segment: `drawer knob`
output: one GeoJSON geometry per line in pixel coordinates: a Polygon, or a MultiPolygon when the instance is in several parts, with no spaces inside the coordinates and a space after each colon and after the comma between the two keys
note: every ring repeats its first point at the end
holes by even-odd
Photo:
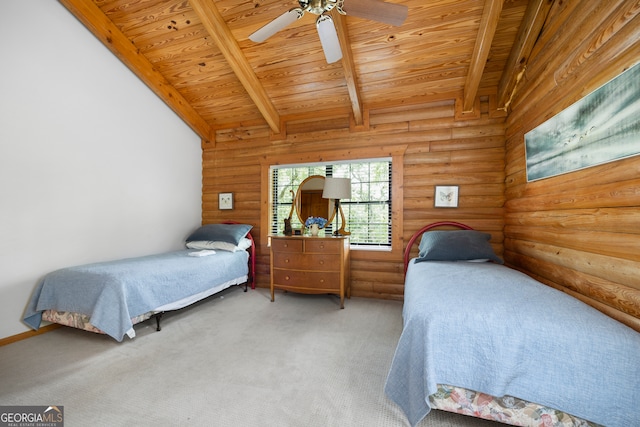
{"type": "Polygon", "coordinates": [[[288,244],[286,243],[285,242],[284,247],[288,247],[288,244]]]}
{"type": "Polygon", "coordinates": [[[322,249],[324,249],[324,245],[321,244],[320,247],[322,249]]]}
{"type": "Polygon", "coordinates": [[[289,263],[291,261],[289,259],[285,259],[285,263],[289,263]]]}
{"type": "Polygon", "coordinates": [[[321,265],[324,265],[324,260],[322,260],[318,263],[321,265]]]}
{"type": "Polygon", "coordinates": [[[324,283],[324,279],[320,279],[320,283],[324,283]]]}
{"type": "Polygon", "coordinates": [[[288,280],[286,281],[290,280],[290,277],[289,276],[285,276],[285,280],[288,280]]]}

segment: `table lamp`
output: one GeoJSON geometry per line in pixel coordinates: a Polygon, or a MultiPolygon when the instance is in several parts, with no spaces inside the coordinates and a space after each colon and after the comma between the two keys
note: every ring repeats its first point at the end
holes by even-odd
{"type": "MultiPolygon", "coordinates": [[[[325,179],[322,197],[328,199],[334,199],[335,203],[335,209],[336,227],[334,233],[336,236],[340,235],[338,225],[338,216],[340,212],[340,199],[351,199],[351,178],[342,178],[326,177],[325,179]]],[[[343,222],[343,228],[344,226],[344,220],[343,222]]]]}

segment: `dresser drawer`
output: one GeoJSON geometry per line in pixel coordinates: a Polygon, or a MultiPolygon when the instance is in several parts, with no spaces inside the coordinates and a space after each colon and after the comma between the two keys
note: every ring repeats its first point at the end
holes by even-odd
{"type": "Polygon", "coordinates": [[[281,268],[301,270],[305,270],[340,271],[340,254],[326,253],[305,254],[289,252],[273,253],[273,266],[276,268],[281,268]]]}
{"type": "Polygon", "coordinates": [[[273,273],[273,286],[285,289],[291,289],[297,292],[314,291],[328,291],[340,289],[340,272],[334,272],[311,271],[283,270],[275,269],[273,273]]]}
{"type": "Polygon", "coordinates": [[[309,238],[304,241],[305,252],[310,253],[330,253],[339,254],[341,251],[342,240],[324,239],[317,239],[309,238]]]}
{"type": "Polygon", "coordinates": [[[275,254],[275,252],[296,252],[301,253],[303,250],[303,241],[300,239],[285,239],[273,238],[271,241],[272,250],[275,254]]]}

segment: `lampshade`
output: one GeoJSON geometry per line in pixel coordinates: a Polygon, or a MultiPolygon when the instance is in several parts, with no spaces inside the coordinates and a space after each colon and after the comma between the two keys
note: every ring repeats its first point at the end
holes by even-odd
{"type": "Polygon", "coordinates": [[[328,199],[334,199],[338,200],[343,199],[351,199],[351,178],[340,178],[326,177],[325,179],[323,192],[322,197],[328,199]]]}

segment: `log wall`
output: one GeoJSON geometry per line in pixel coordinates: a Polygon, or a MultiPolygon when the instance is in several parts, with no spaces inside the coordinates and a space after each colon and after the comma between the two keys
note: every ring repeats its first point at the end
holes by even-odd
{"type": "Polygon", "coordinates": [[[292,120],[286,123],[286,137],[273,138],[267,127],[249,127],[217,130],[215,142],[203,144],[203,224],[230,219],[255,225],[253,232],[258,244],[257,271],[257,287],[269,287],[269,255],[264,218],[268,213],[268,192],[265,188],[264,168],[270,163],[295,163],[324,161],[333,158],[350,159],[380,157],[392,152],[400,152],[400,165],[394,159],[394,172],[399,174],[398,192],[394,192],[393,208],[398,225],[395,249],[389,253],[358,250],[351,250],[352,295],[401,300],[403,293],[403,275],[402,252],[404,244],[416,230],[428,223],[441,220],[458,220],[490,233],[497,253],[502,255],[504,187],[504,114],[489,110],[489,97],[481,97],[481,113],[476,118],[457,119],[454,101],[436,101],[408,106],[379,108],[367,110],[368,123],[363,130],[354,130],[348,117],[332,117],[325,120],[301,121],[292,120]],[[433,208],[434,185],[458,185],[460,196],[458,209],[433,208]],[[218,192],[234,192],[234,211],[218,210],[218,192]]]}
{"type": "Polygon", "coordinates": [[[571,294],[640,331],[640,156],[533,182],[527,182],[524,134],[640,61],[640,3],[632,1],[590,2],[556,2],[533,51],[511,107],[506,128],[505,256],[506,262],[545,283],[571,294]]]}

